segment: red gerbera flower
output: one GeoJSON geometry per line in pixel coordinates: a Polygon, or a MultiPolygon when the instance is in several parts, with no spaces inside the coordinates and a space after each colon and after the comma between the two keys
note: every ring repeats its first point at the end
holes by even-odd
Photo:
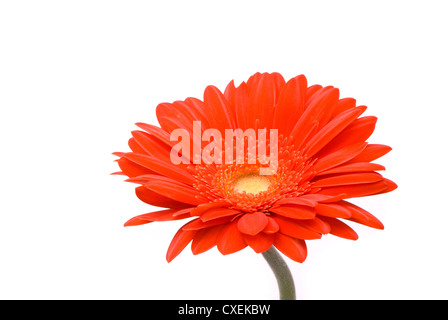
{"type": "MultiPolygon", "coordinates": [[[[236,88],[232,80],[222,94],[214,85],[205,89],[203,101],[194,98],[158,105],[156,112],[161,128],[148,124],[136,123],[143,130],[133,131],[128,144],[132,151],[127,153],[116,153],[121,173],[129,177],[128,181],[137,183],[136,194],[139,199],[151,205],[166,208],[163,210],[139,215],[126,222],[124,226],[134,226],[156,221],[191,219],[178,230],[169,246],[166,258],[169,263],[190,243],[193,254],[202,253],[216,246],[222,254],[234,253],[248,246],[258,253],[266,252],[272,245],[294,261],[303,262],[307,254],[305,240],[318,239],[329,233],[342,238],[357,240],[357,233],[341,220],[348,220],[382,230],[384,225],[370,213],[346,200],[352,198],[390,192],[396,188],[396,184],[376,172],[385,169],[382,165],[371,163],[391,150],[389,146],[365,142],[375,129],[376,117],[370,116],[360,117],[367,107],[357,105],[354,98],[339,98],[339,90],[331,86],[308,85],[305,76],[299,75],[286,82],[279,73],[257,73],[236,88]],[[267,176],[259,173],[266,165],[260,159],[248,164],[250,138],[244,138],[244,161],[221,162],[223,164],[198,162],[193,153],[188,153],[178,165],[173,163],[171,153],[178,141],[171,141],[170,136],[178,128],[190,138],[187,145],[203,150],[213,139],[201,136],[209,129],[215,129],[224,137],[227,129],[278,130],[278,155],[276,170],[267,176]],[[195,131],[194,121],[200,121],[200,129],[195,131]]],[[[236,152],[233,145],[232,155],[236,152]]]]}

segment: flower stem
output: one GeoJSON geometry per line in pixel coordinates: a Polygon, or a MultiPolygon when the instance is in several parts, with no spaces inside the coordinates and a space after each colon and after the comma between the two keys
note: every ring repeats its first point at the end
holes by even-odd
{"type": "Polygon", "coordinates": [[[279,288],[280,300],[296,300],[294,281],[291,273],[286,263],[281,256],[277,250],[276,250],[273,245],[270,249],[262,253],[263,256],[271,268],[277,280],[278,286],[279,288]]]}

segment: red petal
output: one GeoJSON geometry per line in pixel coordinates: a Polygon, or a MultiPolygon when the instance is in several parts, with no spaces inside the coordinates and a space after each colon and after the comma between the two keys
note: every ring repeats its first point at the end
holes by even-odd
{"type": "Polygon", "coordinates": [[[112,155],[114,155],[118,157],[122,157],[125,153],[126,152],[113,152],[112,155]]]}
{"type": "Polygon", "coordinates": [[[366,110],[366,107],[357,107],[346,111],[337,116],[321,129],[308,143],[306,154],[309,158],[312,156],[329,143],[333,139],[362,113],[366,110]]]}
{"type": "Polygon", "coordinates": [[[269,233],[267,234],[275,233],[279,231],[279,226],[277,222],[272,218],[268,216],[267,215],[268,220],[268,224],[266,226],[263,230],[264,233],[269,233]]]}
{"type": "Polygon", "coordinates": [[[231,216],[234,216],[241,213],[240,211],[232,209],[226,208],[214,208],[207,211],[203,214],[200,217],[201,220],[205,222],[219,218],[231,216]]]}
{"type": "Polygon", "coordinates": [[[154,174],[155,172],[133,162],[123,157],[117,160],[116,160],[120,168],[124,174],[130,178],[148,174],[154,174]]]}
{"type": "Polygon", "coordinates": [[[370,137],[374,130],[376,124],[377,118],[372,116],[367,116],[355,120],[350,124],[339,134],[321,151],[324,155],[335,151],[339,149],[350,145],[364,142],[370,137]]]}
{"type": "Polygon", "coordinates": [[[307,254],[306,242],[300,239],[295,239],[281,234],[277,234],[273,244],[277,249],[291,259],[297,262],[302,262],[306,260],[307,254]]]}
{"type": "Polygon", "coordinates": [[[207,86],[204,92],[204,110],[208,119],[210,128],[219,129],[223,135],[225,129],[230,129],[235,128],[234,120],[232,117],[232,112],[229,112],[230,108],[227,101],[222,93],[214,86],[207,86]]]}
{"type": "Polygon", "coordinates": [[[299,148],[306,142],[306,139],[309,135],[311,130],[315,124],[320,122],[323,125],[325,114],[330,114],[339,97],[339,90],[332,87],[326,87],[321,89],[310,98],[307,102],[305,111],[297,122],[291,133],[294,138],[293,144],[299,148]]]}
{"type": "Polygon", "coordinates": [[[153,222],[148,220],[142,219],[141,219],[137,216],[130,219],[124,223],[124,227],[132,226],[136,226],[146,224],[153,222]]]}
{"type": "Polygon", "coordinates": [[[164,196],[180,202],[186,203],[194,205],[198,205],[209,200],[201,196],[199,192],[189,186],[180,184],[175,181],[171,181],[162,179],[154,179],[144,184],[145,187],[164,196]]]}
{"type": "Polygon", "coordinates": [[[348,225],[337,219],[333,218],[322,217],[321,219],[324,221],[329,224],[331,229],[330,234],[332,234],[339,237],[351,240],[357,240],[358,236],[356,232],[350,227],[348,225]]]}
{"type": "Polygon", "coordinates": [[[381,165],[373,163],[365,162],[355,162],[357,163],[352,163],[339,166],[319,173],[319,175],[323,175],[339,173],[365,172],[383,170],[385,170],[385,167],[381,165]]]}
{"type": "MultiPolygon", "coordinates": [[[[166,130],[170,133],[177,129],[182,129],[187,131],[191,140],[190,141],[190,145],[193,145],[193,133],[192,129],[193,121],[201,121],[202,126],[202,120],[196,119],[184,119],[185,114],[180,111],[171,110],[173,104],[163,103],[158,105],[156,110],[158,119],[160,124],[164,130],[166,130]],[[159,114],[166,114],[168,115],[162,116],[159,114]],[[179,118],[175,115],[179,113],[179,118]]],[[[146,149],[157,158],[162,159],[167,161],[171,161],[169,157],[171,152],[172,148],[168,150],[158,147],[149,147],[149,143],[146,149]]],[[[186,154],[185,158],[191,159],[191,152],[190,154],[186,154]]],[[[153,145],[159,142],[157,141],[151,141],[152,146],[153,145]]],[[[178,141],[173,141],[174,145],[178,141]]]]}
{"type": "Polygon", "coordinates": [[[239,231],[237,225],[238,221],[237,219],[223,227],[221,231],[218,236],[217,243],[217,247],[220,252],[224,255],[233,253],[244,249],[247,245],[244,239],[243,234],[239,231]]]}
{"type": "Polygon", "coordinates": [[[302,220],[301,222],[302,226],[312,231],[322,234],[326,234],[330,232],[330,226],[326,223],[320,219],[316,217],[316,218],[308,220],[302,220]]]}
{"type": "Polygon", "coordinates": [[[386,182],[387,188],[381,192],[379,193],[385,193],[390,192],[394,190],[398,187],[396,183],[390,180],[385,178],[384,180],[385,184],[386,182]]]}
{"type": "Polygon", "coordinates": [[[186,246],[191,242],[195,235],[197,231],[186,231],[181,228],[177,232],[173,238],[171,242],[167,251],[166,258],[167,262],[171,262],[175,257],[179,255],[186,246]]]}
{"type": "Polygon", "coordinates": [[[133,178],[129,178],[125,181],[144,185],[145,184],[152,181],[162,181],[176,183],[180,185],[181,186],[186,186],[186,185],[175,181],[167,177],[159,175],[155,173],[156,174],[146,174],[138,176],[133,178]]]}
{"type": "Polygon", "coordinates": [[[173,165],[171,162],[162,161],[151,156],[143,155],[132,153],[127,153],[124,157],[131,161],[132,161],[161,175],[171,178],[177,181],[185,183],[191,185],[196,181],[192,175],[186,171],[181,169],[181,167],[173,165]]]}
{"type": "Polygon", "coordinates": [[[336,104],[334,111],[334,115],[338,116],[337,115],[349,109],[357,107],[356,106],[356,100],[352,98],[341,98],[336,104]]]}
{"type": "Polygon", "coordinates": [[[388,187],[384,180],[378,182],[372,183],[352,185],[324,188],[318,192],[321,194],[337,196],[335,195],[345,194],[344,198],[349,198],[367,196],[377,194],[385,191],[388,187]]]}
{"type": "Polygon", "coordinates": [[[215,202],[211,202],[203,203],[199,205],[194,209],[193,208],[192,215],[195,216],[199,216],[203,214],[205,212],[213,208],[229,207],[230,205],[231,204],[225,201],[217,201],[215,202]]]}
{"type": "Polygon", "coordinates": [[[184,219],[190,217],[190,212],[192,208],[188,208],[186,209],[171,209],[154,212],[143,214],[132,218],[125,223],[124,226],[134,226],[149,223],[155,221],[168,221],[184,219]]]}
{"type": "Polygon", "coordinates": [[[356,222],[373,228],[380,229],[384,229],[384,225],[374,216],[370,213],[363,209],[351,203],[345,201],[341,201],[343,202],[345,207],[351,212],[351,216],[348,220],[356,222]]]}
{"type": "Polygon", "coordinates": [[[141,216],[138,217],[141,219],[152,221],[167,221],[178,220],[187,218],[191,218],[190,213],[192,209],[193,208],[186,208],[184,209],[171,209],[159,211],[141,215],[141,216]]]}
{"type": "Polygon", "coordinates": [[[289,205],[285,204],[287,205],[282,205],[278,207],[274,207],[268,210],[270,210],[270,211],[278,214],[283,216],[295,219],[312,219],[315,217],[316,213],[314,209],[309,207],[297,205],[289,205]]]}
{"type": "Polygon", "coordinates": [[[318,179],[313,182],[313,187],[327,187],[347,185],[358,184],[370,183],[377,182],[383,180],[383,176],[377,173],[369,172],[371,173],[355,173],[339,174],[331,176],[318,179]]]}
{"type": "Polygon", "coordinates": [[[393,149],[390,147],[385,145],[375,144],[368,144],[366,148],[358,155],[352,159],[351,159],[349,163],[360,162],[370,162],[379,158],[391,151],[393,149]]]}
{"type": "MultiPolygon", "coordinates": [[[[291,236],[295,238],[307,240],[316,239],[321,239],[321,234],[312,231],[305,227],[301,224],[302,220],[299,221],[290,219],[277,215],[274,218],[280,227],[279,232],[283,233],[283,234],[291,236]]],[[[308,220],[303,220],[306,221],[308,220]]]]}
{"type": "Polygon", "coordinates": [[[143,149],[145,154],[151,155],[161,161],[171,163],[170,154],[172,148],[172,144],[163,142],[161,140],[145,132],[136,130],[132,132],[133,138],[138,145],[143,149]]]}
{"type": "Polygon", "coordinates": [[[321,216],[333,217],[338,218],[350,218],[351,216],[351,211],[348,209],[344,207],[346,206],[339,204],[327,204],[319,203],[316,207],[317,214],[321,216]]]}
{"type": "Polygon", "coordinates": [[[320,85],[315,84],[317,85],[312,85],[307,88],[306,93],[306,101],[310,100],[314,94],[318,93],[323,87],[320,85]]]}
{"type": "Polygon", "coordinates": [[[158,139],[162,142],[168,145],[169,145],[173,144],[170,141],[170,136],[167,132],[160,128],[156,126],[149,124],[139,122],[134,124],[148,133],[153,137],[158,139]]]}
{"type": "Polygon", "coordinates": [[[258,234],[253,236],[245,234],[243,236],[245,240],[246,243],[257,253],[261,253],[267,251],[272,245],[276,236],[277,235],[273,234],[260,233],[258,234]]]}
{"type": "Polygon", "coordinates": [[[221,225],[209,228],[199,230],[194,237],[192,242],[191,249],[194,255],[196,255],[207,251],[216,245],[218,236],[223,226],[221,225]]]}
{"type": "Polygon", "coordinates": [[[236,88],[234,84],[234,79],[233,81],[232,79],[226,87],[226,88],[224,92],[224,96],[228,103],[228,109],[227,111],[234,121],[236,128],[240,128],[237,126],[236,119],[235,102],[236,92],[236,88]]]}
{"type": "Polygon", "coordinates": [[[247,83],[249,91],[249,102],[248,109],[244,111],[247,112],[249,121],[249,126],[255,129],[257,129],[255,125],[257,121],[259,128],[265,128],[270,121],[271,123],[275,105],[281,89],[284,86],[285,82],[282,76],[278,73],[258,73],[248,79],[247,83]]]}
{"type": "Polygon", "coordinates": [[[337,103],[339,99],[339,89],[332,87],[334,86],[329,86],[329,91],[332,93],[327,97],[325,92],[320,98],[321,92],[318,92],[309,99],[308,99],[306,104],[306,108],[310,107],[314,102],[319,103],[323,103],[327,105],[317,119],[319,125],[319,129],[323,128],[329,121],[333,117],[337,103]],[[324,101],[318,101],[322,99],[324,101]],[[313,100],[316,99],[316,101],[313,100]]]}
{"type": "Polygon", "coordinates": [[[151,205],[161,207],[171,208],[175,209],[184,208],[191,205],[179,202],[163,196],[155,192],[150,190],[143,186],[140,186],[135,189],[136,194],[139,199],[144,202],[151,205]]]}
{"type": "Polygon", "coordinates": [[[307,80],[304,75],[300,75],[289,80],[281,90],[278,100],[277,106],[275,108],[273,123],[273,127],[279,130],[278,135],[289,136],[296,123],[304,111],[306,94],[307,80]]]}
{"type": "Polygon", "coordinates": [[[275,206],[280,205],[286,204],[289,205],[289,204],[296,205],[300,205],[314,207],[317,203],[317,201],[315,201],[300,197],[296,198],[285,198],[281,199],[276,202],[275,201],[275,206]]]}
{"type": "Polygon", "coordinates": [[[337,202],[345,198],[345,194],[341,194],[334,196],[326,195],[316,193],[318,194],[306,194],[301,196],[301,198],[321,203],[328,203],[337,202]]]}
{"type": "Polygon", "coordinates": [[[224,91],[224,96],[229,103],[234,103],[235,98],[235,94],[236,88],[234,82],[234,80],[231,80],[226,87],[226,88],[224,91]]]}
{"type": "Polygon", "coordinates": [[[235,111],[237,127],[245,131],[247,128],[253,128],[253,125],[249,124],[249,116],[247,111],[249,104],[249,91],[246,83],[244,82],[236,89],[235,94],[235,111]]]}
{"type": "Polygon", "coordinates": [[[149,154],[148,152],[139,145],[135,138],[130,138],[128,141],[128,145],[134,153],[143,154],[149,154]]]}
{"type": "Polygon", "coordinates": [[[314,168],[318,173],[331,168],[335,167],[348,161],[354,158],[362,152],[366,148],[367,144],[366,142],[352,145],[340,149],[321,158],[319,158],[314,166],[314,168]]]}
{"type": "Polygon", "coordinates": [[[252,213],[247,213],[245,214],[239,219],[238,223],[238,227],[239,231],[245,234],[251,235],[255,235],[262,231],[267,225],[268,224],[268,220],[265,213],[259,212],[256,212],[252,213]]]}
{"type": "Polygon", "coordinates": [[[202,128],[207,128],[208,124],[207,118],[204,112],[204,105],[202,101],[194,98],[189,98],[184,101],[177,101],[173,103],[162,103],[157,106],[156,111],[157,118],[161,126],[165,131],[170,132],[176,129],[182,128],[187,130],[192,136],[192,131],[193,121],[201,121],[202,128]]]}
{"type": "Polygon", "coordinates": [[[198,230],[224,224],[229,222],[230,220],[231,222],[232,217],[221,217],[223,218],[219,218],[205,222],[198,218],[191,221],[187,225],[183,226],[184,231],[185,230],[198,230]]]}

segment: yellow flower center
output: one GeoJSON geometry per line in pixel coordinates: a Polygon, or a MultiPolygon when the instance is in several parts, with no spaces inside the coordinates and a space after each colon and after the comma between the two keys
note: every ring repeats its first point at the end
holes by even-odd
{"type": "MultiPolygon", "coordinates": [[[[260,170],[261,164],[241,164],[211,165],[197,165],[191,168],[193,175],[196,180],[194,188],[211,201],[222,201],[230,204],[229,208],[238,210],[244,213],[258,212],[267,212],[276,201],[286,197],[297,197],[310,191],[311,187],[310,181],[313,177],[314,173],[313,168],[313,163],[304,157],[301,150],[294,150],[294,146],[279,147],[279,158],[278,169],[276,173],[271,175],[260,175],[260,170]]],[[[288,142],[286,138],[282,145],[288,142]]]]}
{"type": "Polygon", "coordinates": [[[262,175],[258,175],[260,174],[252,172],[245,174],[241,175],[234,180],[232,184],[235,191],[239,193],[245,192],[249,194],[257,194],[264,191],[267,191],[271,184],[271,180],[268,176],[262,175]]]}

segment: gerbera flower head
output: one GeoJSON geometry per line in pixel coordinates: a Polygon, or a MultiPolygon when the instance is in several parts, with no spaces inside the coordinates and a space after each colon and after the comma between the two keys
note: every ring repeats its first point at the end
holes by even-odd
{"type": "Polygon", "coordinates": [[[158,221],[189,219],[178,231],[169,246],[166,258],[169,263],[190,243],[193,254],[202,253],[216,246],[222,254],[234,253],[248,246],[258,253],[266,252],[272,245],[294,261],[303,262],[307,255],[306,240],[320,239],[325,233],[352,240],[358,239],[356,232],[343,221],[347,220],[382,230],[384,225],[369,212],[351,203],[347,199],[391,192],[397,185],[377,172],[386,169],[381,165],[372,162],[390,151],[390,146],[366,143],[374,129],[377,117],[369,116],[360,117],[365,110],[366,106],[357,106],[354,98],[340,98],[338,89],[331,86],[309,85],[305,76],[300,75],[287,81],[278,73],[258,73],[236,87],[231,80],[223,93],[214,86],[207,86],[203,99],[189,98],[183,101],[158,104],[156,112],[160,127],[142,123],[135,124],[142,130],[133,131],[129,141],[130,153],[116,153],[121,173],[129,177],[128,181],[138,184],[136,195],[142,202],[165,209],[139,215],[126,222],[124,226],[133,226],[158,221]]]}

